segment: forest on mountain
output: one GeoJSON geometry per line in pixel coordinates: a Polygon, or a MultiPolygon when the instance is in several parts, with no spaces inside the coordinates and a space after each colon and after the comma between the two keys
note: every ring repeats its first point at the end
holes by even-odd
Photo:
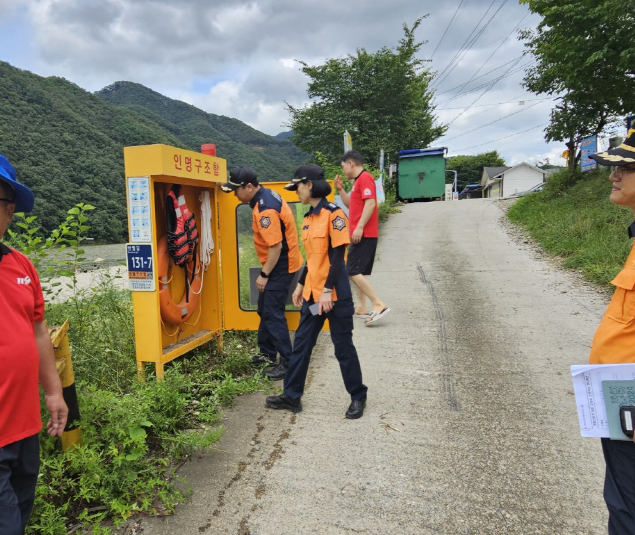
{"type": "Polygon", "coordinates": [[[127,240],[127,227],[123,151],[124,146],[162,143],[198,152],[202,143],[216,143],[218,156],[227,159],[228,166],[247,165],[254,168],[262,180],[287,180],[295,168],[309,157],[287,140],[280,140],[262,133],[235,119],[207,113],[188,104],[168,98],[141,85],[129,82],[117,82],[93,94],[62,78],[56,77],[43,78],[0,61],[0,152],[7,156],[16,169],[19,179],[34,191],[36,202],[33,214],[44,230],[50,231],[66,218],[66,211],[79,202],[90,203],[97,208],[91,215],[91,237],[103,242],[119,242],[127,240]]]}

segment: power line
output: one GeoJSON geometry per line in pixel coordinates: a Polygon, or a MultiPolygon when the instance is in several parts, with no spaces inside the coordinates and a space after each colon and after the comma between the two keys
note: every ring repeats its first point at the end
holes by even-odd
{"type": "MultiPolygon", "coordinates": [[[[472,107],[488,107],[507,104],[513,102],[526,102],[539,101],[550,100],[555,97],[547,97],[532,99],[522,99],[519,97],[515,97],[504,102],[495,103],[471,106],[472,107]]],[[[459,110],[464,109],[470,107],[470,106],[462,106],[464,107],[440,108],[436,108],[437,111],[454,110],[459,110]]],[[[470,117],[477,116],[474,115],[470,117]]]]}
{"type": "Polygon", "coordinates": [[[467,108],[453,119],[448,125],[449,126],[470,109],[471,106],[473,105],[496,85],[496,83],[502,79],[515,65],[512,65],[502,76],[494,80],[489,87],[484,90],[467,108]]]}
{"type": "MultiPolygon", "coordinates": [[[[472,48],[485,31],[489,25],[495,17],[509,0],[504,0],[502,3],[489,19],[486,23],[479,31],[472,41],[468,45],[462,53],[463,55],[457,59],[453,66],[450,68],[442,79],[439,79],[438,84],[441,84],[444,80],[448,78],[452,71],[457,67],[460,62],[467,54],[472,48]]],[[[461,51],[458,53],[461,54],[461,51]]]]}
{"type": "Polygon", "coordinates": [[[439,42],[435,48],[431,56],[431,60],[434,56],[434,55],[439,47],[444,38],[460,10],[462,5],[464,4],[465,0],[461,0],[461,1],[450,22],[446,28],[439,42]]]}
{"type": "MultiPolygon", "coordinates": [[[[475,78],[472,80],[476,80],[485,76],[505,66],[519,58],[515,58],[491,70],[486,73],[475,78]]],[[[452,88],[436,94],[438,96],[452,91],[457,88],[461,86],[461,84],[458,85],[452,88]]]]}
{"type": "Polygon", "coordinates": [[[464,83],[460,90],[459,88],[458,94],[469,82],[473,80],[475,75],[484,67],[500,48],[507,40],[513,34],[523,21],[528,15],[529,11],[528,10],[525,14],[513,29],[509,33],[499,44],[496,48],[479,68],[472,76],[468,81],[464,83]]]}
{"type": "Polygon", "coordinates": [[[448,64],[438,76],[433,80],[431,85],[435,84],[453,63],[457,57],[462,51],[465,46],[471,38],[472,36],[496,1],[497,0],[492,0],[492,2],[488,8],[465,41],[464,42],[458,52],[456,53],[448,64]]]}
{"type": "MultiPolygon", "coordinates": [[[[530,61],[512,70],[508,70],[496,79],[487,82],[474,88],[438,103],[437,106],[441,106],[459,98],[463,96],[467,95],[484,88],[490,85],[493,81],[497,82],[522,70],[526,67],[532,63],[532,61],[530,61]]],[[[522,58],[518,58],[512,61],[519,62],[517,60],[522,58]]],[[[450,109],[448,108],[439,108],[442,109],[450,109]]],[[[512,64],[512,68],[514,67],[512,64]]]]}
{"type": "Polygon", "coordinates": [[[442,143],[446,143],[448,141],[471,133],[501,121],[510,117],[516,115],[534,107],[540,104],[540,102],[536,102],[536,103],[500,118],[483,125],[476,128],[467,132],[462,133],[450,138],[444,139],[443,138],[442,143]]]}
{"type": "Polygon", "coordinates": [[[540,128],[545,126],[550,123],[544,123],[544,124],[533,127],[523,131],[519,132],[500,138],[483,143],[476,145],[459,149],[456,149],[450,152],[458,152],[485,145],[503,140],[509,138],[540,128]]]}

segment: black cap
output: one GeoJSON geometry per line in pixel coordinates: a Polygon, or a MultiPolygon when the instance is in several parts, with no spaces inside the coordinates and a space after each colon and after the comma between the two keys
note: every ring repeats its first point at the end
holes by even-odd
{"type": "Polygon", "coordinates": [[[229,179],[227,183],[221,185],[221,189],[225,192],[230,192],[234,191],[240,187],[250,184],[257,186],[259,185],[255,171],[249,167],[237,167],[231,169],[229,172],[229,179]]]}
{"type": "Polygon", "coordinates": [[[294,173],[294,177],[290,183],[284,186],[284,189],[292,191],[297,190],[298,184],[302,182],[312,181],[313,182],[321,180],[325,180],[324,172],[322,168],[314,163],[297,167],[294,173]]]}
{"type": "Polygon", "coordinates": [[[628,133],[626,140],[619,146],[615,148],[599,153],[591,155],[588,157],[605,166],[623,166],[635,164],[635,128],[631,128],[628,133]]]}

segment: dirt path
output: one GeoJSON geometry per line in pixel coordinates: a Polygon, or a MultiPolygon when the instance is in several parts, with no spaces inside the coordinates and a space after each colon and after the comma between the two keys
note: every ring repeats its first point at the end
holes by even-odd
{"type": "Polygon", "coordinates": [[[500,209],[491,201],[470,201],[407,205],[383,227],[373,284],[393,312],[370,329],[359,325],[354,334],[370,396],[366,415],[356,422],[342,419],[348,402],[328,335],[322,335],[313,357],[303,412],[297,415],[264,409],[264,395],[245,396],[227,414],[227,433],[217,449],[186,465],[182,471],[195,493],[170,519],[143,519],[126,531],[148,534],[352,534],[605,534],[606,515],[602,498],[603,465],[598,440],[580,438],[568,366],[586,361],[591,339],[606,304],[606,296],[583,285],[575,277],[557,270],[528,246],[511,238],[503,228],[500,209]]]}

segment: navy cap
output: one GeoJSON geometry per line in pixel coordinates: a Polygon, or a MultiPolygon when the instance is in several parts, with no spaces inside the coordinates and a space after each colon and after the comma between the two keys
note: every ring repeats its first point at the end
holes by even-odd
{"type": "Polygon", "coordinates": [[[285,185],[284,189],[292,191],[296,191],[299,184],[303,182],[325,180],[324,170],[318,164],[309,164],[297,167],[294,173],[294,177],[289,184],[285,185]]]}
{"type": "Polygon", "coordinates": [[[11,186],[14,191],[13,199],[15,204],[15,212],[29,212],[33,209],[34,203],[34,198],[33,194],[29,188],[17,181],[17,179],[15,170],[8,160],[4,155],[0,154],[0,179],[11,186]]]}
{"type": "Polygon", "coordinates": [[[229,179],[227,183],[221,185],[221,189],[225,192],[231,192],[236,190],[240,187],[250,184],[257,186],[259,185],[255,171],[249,167],[237,167],[231,169],[229,172],[229,179]]]}

